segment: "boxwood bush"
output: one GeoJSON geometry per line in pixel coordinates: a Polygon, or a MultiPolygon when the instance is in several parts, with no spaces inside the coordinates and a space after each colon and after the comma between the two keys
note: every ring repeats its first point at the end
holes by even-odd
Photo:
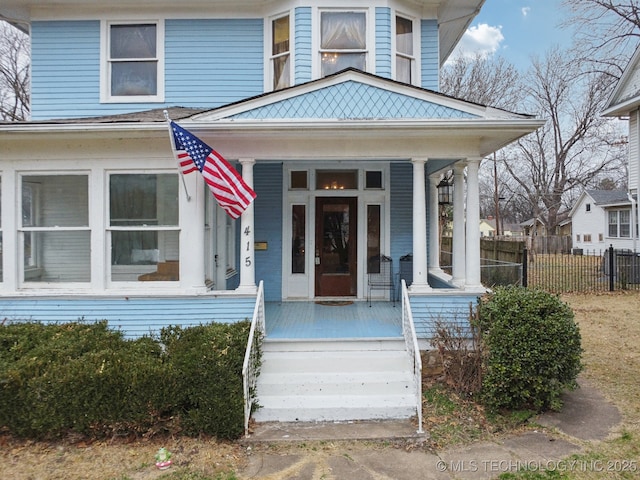
{"type": "Polygon", "coordinates": [[[168,344],[149,337],[127,341],[120,332],[109,329],[106,322],[90,324],[79,322],[61,325],[30,323],[4,325],[0,327],[0,429],[20,437],[51,438],[72,432],[97,437],[108,435],[157,432],[171,419],[171,429],[195,435],[204,433],[223,438],[236,438],[243,431],[243,403],[241,370],[249,327],[248,321],[233,325],[216,324],[188,329],[168,329],[161,334],[168,344]]]}
{"type": "Polygon", "coordinates": [[[482,396],[486,404],[494,410],[503,409],[517,410],[530,409],[537,411],[561,408],[560,394],[566,389],[575,389],[577,376],[581,369],[581,336],[570,307],[557,296],[539,290],[520,287],[499,287],[479,304],[478,321],[484,347],[484,373],[482,385],[482,396]]]}

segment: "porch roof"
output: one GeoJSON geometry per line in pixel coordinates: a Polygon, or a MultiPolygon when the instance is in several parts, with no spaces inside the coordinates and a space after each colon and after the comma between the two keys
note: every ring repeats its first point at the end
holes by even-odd
{"type": "MultiPolygon", "coordinates": [[[[483,157],[542,126],[544,120],[468,102],[435,92],[350,69],[325,78],[251,98],[215,109],[168,108],[169,115],[230,159],[246,157],[262,161],[296,159],[363,159],[398,160],[416,157],[451,159],[470,157],[483,157]]],[[[162,108],[149,111],[90,118],[0,124],[0,138],[7,141],[13,139],[34,141],[34,135],[42,135],[42,139],[53,137],[60,139],[139,139],[169,138],[162,108]]]]}

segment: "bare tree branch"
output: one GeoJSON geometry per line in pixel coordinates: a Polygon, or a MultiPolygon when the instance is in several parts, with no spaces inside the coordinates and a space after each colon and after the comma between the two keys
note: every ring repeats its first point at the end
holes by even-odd
{"type": "Polygon", "coordinates": [[[29,69],[29,37],[7,23],[0,21],[0,120],[11,121],[26,120],[29,115],[29,84],[30,80],[29,69]]]}

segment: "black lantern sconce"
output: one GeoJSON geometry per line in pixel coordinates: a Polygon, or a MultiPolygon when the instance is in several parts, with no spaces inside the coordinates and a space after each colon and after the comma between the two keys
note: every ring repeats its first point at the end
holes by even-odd
{"type": "Polygon", "coordinates": [[[438,205],[450,205],[452,202],[452,186],[449,182],[445,176],[439,183],[437,186],[438,192],[438,205]]]}

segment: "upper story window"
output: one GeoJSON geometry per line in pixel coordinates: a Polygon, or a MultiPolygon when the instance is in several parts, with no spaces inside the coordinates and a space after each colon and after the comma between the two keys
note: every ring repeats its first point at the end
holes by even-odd
{"type": "Polygon", "coordinates": [[[272,41],[271,58],[273,85],[274,90],[286,88],[291,85],[290,64],[290,18],[288,14],[272,21],[272,41]]]}
{"type": "Polygon", "coordinates": [[[414,67],[415,63],[414,52],[414,45],[413,24],[412,20],[397,15],[396,20],[396,80],[405,83],[411,84],[415,78],[414,67]]]}
{"type": "Polygon", "coordinates": [[[162,37],[162,24],[158,22],[141,22],[137,23],[109,23],[106,30],[105,60],[104,65],[106,72],[103,88],[103,100],[128,102],[137,101],[161,101],[163,96],[162,37]]]}
{"type": "Polygon", "coordinates": [[[367,51],[366,12],[362,11],[321,11],[320,42],[321,76],[326,76],[351,67],[366,71],[366,59],[367,51]]]}

